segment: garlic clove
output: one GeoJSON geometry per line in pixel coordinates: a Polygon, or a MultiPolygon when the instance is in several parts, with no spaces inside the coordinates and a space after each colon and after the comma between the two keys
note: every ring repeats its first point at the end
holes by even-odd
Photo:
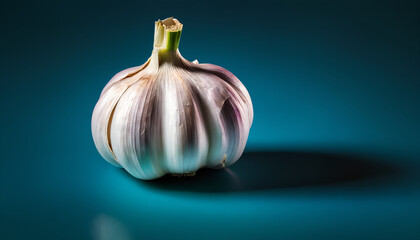
{"type": "Polygon", "coordinates": [[[209,152],[208,166],[213,167],[218,167],[222,165],[231,165],[239,158],[244,148],[248,134],[250,125],[247,113],[247,105],[236,91],[224,80],[215,75],[204,73],[195,73],[196,79],[189,84],[194,88],[196,94],[201,100],[202,104],[201,108],[206,110],[207,125],[210,126],[209,130],[211,141],[209,152]]]}
{"type": "Polygon", "coordinates": [[[182,173],[195,171],[206,164],[208,145],[207,135],[200,109],[196,104],[192,96],[190,86],[182,69],[174,68],[167,65],[168,70],[164,71],[160,82],[162,91],[162,112],[163,120],[162,124],[163,130],[164,148],[166,165],[170,173],[182,173]]]}
{"type": "MultiPolygon", "coordinates": [[[[110,132],[110,128],[115,107],[127,88],[133,84],[137,79],[134,74],[133,76],[126,75],[126,78],[116,80],[114,83],[110,84],[106,91],[102,93],[100,98],[97,103],[93,112],[91,126],[92,124],[92,133],[95,144],[98,150],[102,157],[112,164],[119,167],[120,165],[116,159],[114,155],[109,136],[110,132]]],[[[137,75],[141,75],[141,72],[137,72],[137,75]]]]}
{"type": "Polygon", "coordinates": [[[148,80],[148,76],[139,80],[128,89],[121,98],[118,105],[116,106],[111,126],[111,131],[110,136],[115,155],[118,160],[121,164],[129,173],[138,178],[147,179],[149,175],[160,176],[164,174],[163,171],[159,171],[159,166],[156,166],[155,158],[159,158],[160,153],[155,150],[162,144],[159,143],[160,139],[153,137],[161,134],[159,129],[155,128],[160,121],[159,116],[150,106],[158,100],[152,88],[154,79],[148,80]],[[153,121],[157,124],[152,126],[153,121]],[[147,119],[147,121],[142,121],[142,119],[147,119]],[[155,171],[159,174],[154,174],[155,171]]]}

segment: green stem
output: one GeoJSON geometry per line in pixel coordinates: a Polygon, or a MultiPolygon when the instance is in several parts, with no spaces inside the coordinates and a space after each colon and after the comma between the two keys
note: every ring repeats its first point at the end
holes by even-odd
{"type": "Polygon", "coordinates": [[[167,37],[167,41],[166,50],[177,50],[178,48],[181,35],[182,30],[178,30],[180,31],[172,32],[168,31],[166,34],[167,37]]]}
{"type": "Polygon", "coordinates": [[[159,20],[155,23],[155,33],[154,48],[159,50],[159,52],[164,51],[164,52],[169,51],[176,51],[178,48],[182,30],[182,24],[178,20],[171,17],[164,20],[163,21],[159,20]]]}

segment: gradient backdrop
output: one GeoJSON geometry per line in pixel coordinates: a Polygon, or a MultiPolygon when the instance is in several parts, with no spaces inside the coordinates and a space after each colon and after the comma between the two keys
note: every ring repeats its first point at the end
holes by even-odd
{"type": "Polygon", "coordinates": [[[225,239],[420,239],[420,64],[419,3],[415,1],[300,1],[163,1],[9,1],[1,3],[1,88],[0,229],[0,239],[225,239]],[[253,100],[255,116],[245,154],[235,165],[225,170],[203,170],[193,179],[164,178],[154,182],[142,182],[105,162],[95,149],[90,130],[91,113],[102,89],[110,78],[121,70],[144,63],[152,52],[154,21],[171,16],[178,18],[184,25],[180,46],[180,51],[186,59],[223,66],[236,75],[248,89],[253,100]]]}

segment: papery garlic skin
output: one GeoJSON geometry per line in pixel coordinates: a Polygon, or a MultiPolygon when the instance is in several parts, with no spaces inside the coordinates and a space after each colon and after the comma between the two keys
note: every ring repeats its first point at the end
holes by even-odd
{"type": "Polygon", "coordinates": [[[244,86],[232,73],[216,65],[192,63],[184,59],[179,52],[178,45],[183,25],[175,19],[170,18],[156,22],[154,47],[152,55],[146,63],[141,66],[127,69],[114,76],[104,88],[93,112],[92,121],[92,133],[95,144],[102,157],[113,165],[122,167],[135,177],[144,180],[157,178],[169,173],[181,174],[194,172],[203,167],[218,168],[228,166],[238,160],[244,150],[253,118],[253,108],[249,94],[244,86]]]}

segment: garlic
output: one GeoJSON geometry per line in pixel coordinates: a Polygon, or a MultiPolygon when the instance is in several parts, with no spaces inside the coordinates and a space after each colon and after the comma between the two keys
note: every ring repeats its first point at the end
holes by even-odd
{"type": "Polygon", "coordinates": [[[175,17],[155,22],[154,48],[151,56],[146,63],[140,66],[127,69],[115,75],[104,88],[93,112],[92,121],[92,134],[96,147],[103,158],[115,166],[122,167],[135,177],[146,180],[160,177],[168,173],[184,175],[193,175],[195,171],[203,167],[220,168],[231,165],[239,159],[244,150],[253,118],[253,108],[249,94],[244,86],[232,73],[221,67],[210,64],[199,64],[198,61],[190,62],[183,58],[178,49],[179,42],[183,25],[175,17]]]}

